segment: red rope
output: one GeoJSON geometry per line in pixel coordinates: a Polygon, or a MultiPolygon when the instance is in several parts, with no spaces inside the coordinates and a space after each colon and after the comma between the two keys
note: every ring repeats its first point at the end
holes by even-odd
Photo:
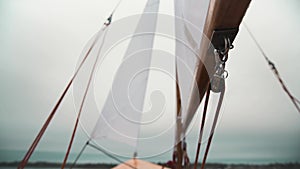
{"type": "Polygon", "coordinates": [[[106,33],[107,31],[103,30],[105,31],[104,34],[102,42],[97,54],[97,56],[94,63],[87,85],[85,91],[80,107],[76,120],[75,124],[70,141],[68,147],[64,160],[62,164],[61,169],[64,169],[65,166],[70,152],[72,147],[72,146],[75,136],[77,130],[80,117],[80,116],[82,112],[83,106],[85,102],[86,98],[91,82],[93,78],[93,75],[95,71],[96,67],[100,54],[100,52],[102,48],[104,39],[105,39],[106,33]]]}
{"type": "Polygon", "coordinates": [[[84,145],[81,150],[77,156],[75,160],[71,166],[70,169],[74,169],[72,168],[75,167],[76,164],[80,157],[81,156],[88,145],[90,141],[90,138],[84,145]]]}
{"type": "Polygon", "coordinates": [[[244,24],[246,29],[258,48],[265,59],[271,68],[273,72],[277,78],[281,85],[283,89],[287,94],[296,108],[299,113],[300,113],[300,106],[299,108],[300,101],[294,96],[291,93],[288,89],[286,85],[284,83],[274,63],[269,59],[264,51],[252,33],[246,24],[244,24]]]}
{"type": "Polygon", "coordinates": [[[199,138],[197,148],[195,161],[194,165],[194,169],[197,169],[198,160],[200,152],[200,150],[202,139],[204,127],[206,116],[207,109],[209,101],[210,92],[210,88],[211,88],[209,84],[206,92],[206,98],[203,111],[203,115],[201,124],[199,138]]]}
{"type": "Polygon", "coordinates": [[[274,64],[270,61],[269,60],[269,65],[270,65],[273,71],[281,85],[283,89],[287,94],[296,108],[299,113],[300,113],[300,108],[298,104],[300,104],[300,101],[290,93],[290,91],[288,90],[281,77],[279,74],[279,73],[274,64]]]}
{"type": "Polygon", "coordinates": [[[47,119],[39,133],[32,144],[22,161],[18,167],[18,169],[23,169],[26,165],[28,161],[36,147],[44,133],[53,117],[55,114],[60,104],[68,90],[71,85],[73,81],[73,78],[69,83],[61,96],[59,100],[53,109],[51,113],[47,119]]]}
{"type": "Polygon", "coordinates": [[[209,150],[212,140],[215,130],[215,129],[219,115],[223,100],[225,92],[225,90],[222,90],[220,96],[219,101],[217,107],[217,108],[214,119],[210,134],[210,135],[206,148],[205,152],[201,166],[201,169],[205,169],[204,168],[208,154],[209,150]]]}
{"type": "Polygon", "coordinates": [[[36,137],[26,154],[21,162],[18,167],[18,169],[22,169],[27,165],[28,161],[30,158],[39,142],[46,130],[54,116],[57,110],[66,94],[74,80],[82,66],[86,60],[88,56],[95,44],[98,38],[97,36],[95,39],[95,40],[87,52],[84,58],[81,62],[79,66],[69,82],[59,99],[54,107],[51,112],[43,126],[36,137]]]}

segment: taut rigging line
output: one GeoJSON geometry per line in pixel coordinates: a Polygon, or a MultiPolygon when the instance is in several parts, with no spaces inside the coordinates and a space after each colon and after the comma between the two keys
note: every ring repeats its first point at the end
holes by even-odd
{"type": "Polygon", "coordinates": [[[251,38],[252,38],[258,48],[268,64],[275,75],[277,79],[280,83],[283,89],[289,97],[299,113],[300,113],[300,101],[290,92],[285,84],[282,79],[275,65],[267,56],[263,49],[258,42],[251,31],[250,30],[248,26],[244,23],[244,25],[251,38]]]}

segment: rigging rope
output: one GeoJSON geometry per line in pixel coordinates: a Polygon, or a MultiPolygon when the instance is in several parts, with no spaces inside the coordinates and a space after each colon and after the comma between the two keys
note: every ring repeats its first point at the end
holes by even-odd
{"type": "Polygon", "coordinates": [[[75,166],[78,160],[87,146],[89,143],[90,139],[89,139],[82,148],[80,152],[77,156],[70,168],[71,169],[75,166]]]}
{"type": "Polygon", "coordinates": [[[288,89],[284,82],[283,81],[274,63],[269,59],[259,43],[258,42],[251,31],[250,30],[248,26],[244,23],[244,25],[247,31],[252,39],[255,43],[258,48],[266,61],[269,65],[271,69],[275,75],[277,79],[280,83],[282,87],[285,92],[289,97],[299,113],[300,113],[300,109],[299,104],[300,106],[300,101],[293,95],[291,93],[288,89]]]}
{"type": "Polygon", "coordinates": [[[116,10],[119,6],[122,1],[123,0],[119,0],[117,4],[115,6],[111,14],[112,16],[114,14],[116,10]]]}
{"type": "MultiPolygon", "coordinates": [[[[203,158],[201,165],[201,169],[204,169],[206,162],[206,161],[210,147],[213,137],[220,112],[221,107],[222,105],[225,92],[225,88],[224,87],[220,93],[220,95],[217,107],[214,118],[208,141],[203,158]]],[[[209,86],[207,90],[206,98],[204,107],[202,120],[201,125],[199,138],[197,148],[196,157],[194,165],[194,169],[197,169],[199,155],[200,153],[200,148],[203,134],[204,126],[205,121],[206,117],[207,108],[209,103],[209,98],[211,87],[209,83],[209,86]]]]}
{"type": "MultiPolygon", "coordinates": [[[[222,105],[225,92],[225,87],[220,91],[220,95],[217,107],[214,118],[208,141],[203,158],[201,165],[201,169],[204,169],[205,163],[206,165],[206,161],[208,154],[209,150],[215,130],[218,119],[220,112],[221,107],[222,105]]],[[[211,87],[211,85],[209,84],[206,95],[205,106],[204,104],[203,114],[200,131],[198,143],[197,148],[195,161],[194,165],[194,169],[197,169],[199,154],[200,154],[200,150],[203,134],[205,121],[206,117],[207,109],[209,102],[209,98],[211,87]]]]}
{"type": "Polygon", "coordinates": [[[95,70],[100,54],[102,48],[104,43],[107,31],[105,29],[111,24],[113,15],[116,10],[120,4],[122,0],[119,0],[115,7],[111,13],[111,14],[104,23],[102,30],[105,31],[103,37],[101,45],[98,51],[97,56],[94,63],[87,85],[85,91],[78,113],[73,131],[69,144],[64,160],[62,164],[61,169],[64,169],[65,166],[70,152],[72,147],[73,141],[74,140],[78,125],[80,117],[86,98],[91,82],[92,81],[95,70]]]}
{"type": "MultiPolygon", "coordinates": [[[[88,57],[91,51],[94,47],[99,37],[99,35],[98,33],[94,41],[88,50],[76,71],[75,72],[72,77],[62,94],[52,110],[46,121],[41,129],[30,147],[24,157],[20,164],[19,163],[18,169],[23,169],[27,164],[30,158],[34,151],[40,140],[44,134],[46,130],[58,109],[61,103],[69,89],[77,75],[83,65],[88,57]]],[[[105,29],[111,22],[112,16],[115,11],[121,2],[123,0],[119,0],[118,4],[115,7],[109,18],[107,20],[109,21],[103,24],[106,26],[105,29]]]]}
{"type": "MultiPolygon", "coordinates": [[[[74,140],[78,125],[81,113],[82,113],[84,103],[85,103],[86,98],[91,82],[93,78],[94,73],[96,69],[96,67],[100,54],[101,50],[103,46],[103,42],[105,41],[106,34],[107,32],[108,31],[104,30],[105,31],[103,37],[101,45],[98,51],[97,56],[95,60],[94,65],[93,65],[91,73],[89,77],[88,84],[87,84],[83,98],[81,102],[80,109],[79,109],[75,124],[71,138],[69,144],[65,157],[63,163],[61,167],[61,169],[64,169],[65,166],[71,149],[72,148],[73,140],[74,140]]],[[[112,20],[110,20],[108,25],[107,24],[103,24],[105,25],[104,29],[106,29],[107,28],[111,21],[112,20]]]]}
{"type": "Polygon", "coordinates": [[[22,169],[27,165],[29,158],[30,158],[39,142],[46,130],[58,109],[61,103],[70,87],[77,75],[82,66],[85,62],[89,55],[89,54],[93,48],[96,43],[98,39],[99,34],[98,34],[91,46],[87,52],[85,56],[81,62],[79,66],[75,72],[72,77],[62,94],[52,110],[46,121],[36,137],[31,146],[27,152],[23,159],[18,167],[18,169],[22,169]]]}
{"type": "Polygon", "coordinates": [[[219,115],[223,100],[225,92],[225,87],[223,91],[221,91],[220,97],[218,103],[217,109],[215,115],[213,123],[210,134],[208,142],[206,148],[202,162],[201,167],[201,169],[205,169],[204,168],[208,154],[209,150],[212,140],[215,130],[215,129],[219,115]]]}
{"type": "Polygon", "coordinates": [[[211,88],[209,84],[208,85],[206,93],[206,98],[203,111],[203,115],[201,124],[199,137],[198,142],[197,148],[195,161],[194,165],[194,169],[197,169],[198,160],[200,152],[200,150],[202,139],[204,128],[205,121],[206,117],[206,114],[208,106],[210,93],[211,88]]]}
{"type": "Polygon", "coordinates": [[[225,92],[225,79],[227,78],[228,74],[228,73],[225,69],[225,64],[228,58],[228,54],[229,50],[233,48],[233,46],[230,41],[229,37],[224,37],[225,47],[222,49],[215,49],[215,62],[216,62],[214,75],[211,77],[207,87],[205,103],[203,111],[203,115],[201,124],[199,138],[197,148],[196,157],[194,165],[194,169],[197,169],[198,159],[200,152],[200,148],[202,140],[205,122],[206,119],[207,109],[209,102],[210,91],[214,92],[215,93],[220,93],[220,94],[217,106],[215,113],[214,118],[209,137],[201,165],[201,169],[204,169],[209,150],[215,130],[218,119],[223,101],[224,96],[225,92]]]}

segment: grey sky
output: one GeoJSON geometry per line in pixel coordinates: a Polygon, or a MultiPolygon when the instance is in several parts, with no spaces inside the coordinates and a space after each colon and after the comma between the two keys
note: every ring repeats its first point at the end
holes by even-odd
{"type": "MultiPolygon", "coordinates": [[[[93,34],[97,31],[116,3],[116,0],[109,2],[101,1],[57,0],[49,1],[27,0],[22,1],[12,0],[0,0],[0,77],[1,81],[0,86],[0,149],[12,150],[24,150],[28,148],[73,72],[82,49],[93,34]]],[[[228,90],[226,94],[225,107],[214,140],[211,155],[216,158],[235,158],[239,156],[246,158],[266,158],[283,159],[287,161],[295,161],[300,159],[300,115],[293,106],[265,62],[263,58],[243,26],[241,25],[239,34],[234,44],[235,48],[230,52],[230,56],[227,66],[229,77],[227,81],[228,90]]],[[[299,44],[300,34],[299,30],[300,24],[300,4],[298,0],[253,0],[244,19],[266,52],[275,63],[288,87],[296,96],[300,97],[300,83],[299,79],[300,53],[299,44]]],[[[50,151],[65,151],[75,118],[71,93],[67,98],[49,128],[38,149],[50,151]]],[[[124,0],[116,13],[115,20],[120,18],[141,12],[145,1],[134,1],[124,0]]],[[[189,137],[189,145],[190,153],[194,154],[197,130],[193,130],[189,137]]],[[[161,1],[160,12],[167,14],[172,14],[172,5],[167,1],[161,1]]],[[[75,143],[75,151],[77,151],[86,139],[82,131],[78,131],[78,138],[75,143]]],[[[160,140],[164,144],[168,144],[169,140],[160,140]]],[[[170,112],[175,111],[169,107],[170,112]]]]}

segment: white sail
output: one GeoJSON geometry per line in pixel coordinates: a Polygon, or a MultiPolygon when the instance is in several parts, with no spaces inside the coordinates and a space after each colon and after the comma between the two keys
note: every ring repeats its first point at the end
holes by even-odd
{"type": "Polygon", "coordinates": [[[187,112],[190,97],[192,88],[195,82],[194,76],[196,67],[199,61],[199,56],[197,55],[200,51],[200,45],[205,22],[210,0],[174,0],[175,14],[176,18],[175,21],[176,43],[176,49],[175,53],[176,57],[176,66],[178,74],[178,82],[180,91],[181,101],[182,120],[184,128],[183,131],[185,131],[189,124],[189,120],[193,116],[194,112],[187,112]]]}
{"type": "Polygon", "coordinates": [[[136,146],[140,124],[141,116],[143,112],[144,100],[146,91],[152,52],[154,36],[154,33],[156,28],[157,14],[159,6],[159,0],[148,0],[145,8],[137,26],[123,59],[123,61],[114,78],[112,86],[100,116],[92,133],[91,138],[94,139],[99,139],[104,138],[125,143],[132,146],[136,146]]]}

